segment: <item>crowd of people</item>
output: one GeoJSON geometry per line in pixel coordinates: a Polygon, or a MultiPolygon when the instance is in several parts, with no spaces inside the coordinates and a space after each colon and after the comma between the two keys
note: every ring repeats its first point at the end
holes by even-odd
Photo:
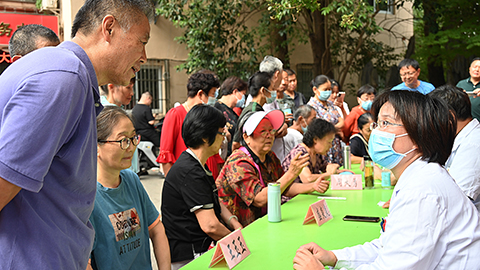
{"type": "Polygon", "coordinates": [[[343,147],[350,145],[352,163],[362,163],[365,157],[375,161],[376,171],[389,170],[396,185],[391,199],[387,204],[390,214],[379,238],[358,246],[328,252],[314,242],[301,246],[293,259],[294,269],[324,269],[325,265],[363,269],[446,269],[454,266],[460,269],[477,269],[480,262],[477,252],[480,247],[480,144],[476,140],[480,135],[480,58],[474,58],[469,69],[470,77],[459,82],[457,87],[449,85],[437,87],[418,79],[421,69],[417,61],[405,58],[398,66],[402,83],[379,94],[372,85],[364,85],[356,91],[358,105],[350,109],[338,82],[325,75],[314,76],[310,84],[313,95],[308,101],[297,89],[296,73],[276,57],[266,56],[255,73],[246,81],[233,76],[221,81],[213,71],[203,70],[193,73],[187,81],[187,99],[165,115],[161,134],[154,129],[155,118],[151,111],[152,95],[145,90],[131,116],[121,107],[131,102],[136,73],[146,60],[145,45],[148,41],[154,9],[149,1],[87,0],[76,15],[72,31],[72,40],[60,43],[53,31],[38,25],[20,27],[12,37],[10,49],[16,61],[0,76],[2,116],[0,122],[0,246],[0,260],[6,269],[151,269],[150,240],[159,270],[178,269],[200,256],[233,231],[245,227],[266,214],[269,183],[279,183],[283,204],[299,194],[315,192],[324,193],[330,188],[330,175],[344,172],[343,147]],[[159,147],[158,159],[165,176],[160,213],[148,196],[135,169],[137,146],[143,138],[159,147]]]}

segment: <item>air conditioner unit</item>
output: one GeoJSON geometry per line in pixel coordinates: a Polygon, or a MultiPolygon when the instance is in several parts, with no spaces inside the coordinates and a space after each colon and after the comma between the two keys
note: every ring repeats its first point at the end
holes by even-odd
{"type": "Polygon", "coordinates": [[[42,9],[56,9],[57,7],[57,0],[42,0],[42,9]]]}

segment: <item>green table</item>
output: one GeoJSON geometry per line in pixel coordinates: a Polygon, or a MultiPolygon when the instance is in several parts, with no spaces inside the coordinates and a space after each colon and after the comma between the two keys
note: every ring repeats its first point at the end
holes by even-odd
{"type": "MultiPolygon", "coordinates": [[[[252,254],[237,265],[234,269],[292,269],[294,257],[297,249],[302,245],[314,241],[327,250],[338,249],[363,243],[379,237],[380,233],[380,223],[355,222],[342,220],[345,215],[377,216],[386,217],[389,211],[376,205],[380,201],[388,201],[392,193],[392,189],[382,189],[379,181],[375,179],[375,189],[361,190],[329,190],[321,196],[346,197],[348,200],[325,200],[334,218],[320,227],[313,223],[302,225],[310,204],[318,201],[319,194],[307,194],[298,196],[281,206],[282,221],[278,223],[269,223],[266,216],[245,227],[242,231],[246,243],[252,254]]],[[[187,265],[183,269],[207,269],[213,254],[213,249],[187,265]]],[[[229,269],[225,262],[221,262],[212,268],[219,269],[229,269]]],[[[359,170],[356,165],[354,171],[359,170]]]]}

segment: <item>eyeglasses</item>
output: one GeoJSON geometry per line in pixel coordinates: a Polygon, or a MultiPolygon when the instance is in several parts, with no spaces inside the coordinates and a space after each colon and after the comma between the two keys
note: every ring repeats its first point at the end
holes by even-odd
{"type": "Polygon", "coordinates": [[[227,134],[226,132],[218,132],[216,133],[225,137],[227,134]]]}
{"type": "Polygon", "coordinates": [[[413,72],[408,72],[401,74],[400,73],[400,77],[404,77],[416,75],[414,74],[418,72],[416,71],[411,71],[413,72]]]}
{"type": "Polygon", "coordinates": [[[134,135],[133,137],[129,138],[124,138],[120,140],[115,141],[105,140],[98,140],[98,142],[105,143],[109,142],[112,143],[120,143],[120,147],[123,151],[124,150],[128,149],[131,143],[135,146],[137,146],[140,141],[141,136],[139,135],[134,135]]]}
{"type": "Polygon", "coordinates": [[[260,132],[260,135],[265,138],[267,138],[268,135],[274,136],[277,131],[276,129],[273,129],[269,131],[264,131],[260,132]]]}
{"type": "Polygon", "coordinates": [[[370,130],[373,130],[377,128],[383,129],[389,126],[403,126],[402,124],[392,123],[388,121],[384,120],[380,120],[377,122],[372,122],[370,125],[370,130]]]}

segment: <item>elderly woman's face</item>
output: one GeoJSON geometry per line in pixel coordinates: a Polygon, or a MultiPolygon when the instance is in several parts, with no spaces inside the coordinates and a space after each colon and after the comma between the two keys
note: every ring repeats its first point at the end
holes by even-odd
{"type": "Polygon", "coordinates": [[[332,142],[335,136],[335,133],[332,133],[328,134],[321,139],[317,138],[314,138],[314,143],[313,147],[316,154],[326,155],[329,150],[332,146],[332,142]]]}
{"type": "Polygon", "coordinates": [[[273,142],[275,138],[274,134],[275,134],[276,130],[274,130],[272,125],[268,119],[263,119],[259,124],[251,136],[248,136],[245,140],[249,147],[258,154],[262,155],[268,153],[271,149],[273,145],[273,142]]]}
{"type": "MultiPolygon", "coordinates": [[[[131,164],[134,152],[135,152],[136,146],[130,141],[129,147],[124,150],[120,148],[120,143],[116,142],[109,142],[101,144],[98,144],[97,153],[98,151],[97,161],[100,168],[106,169],[121,170],[129,168],[131,164]]],[[[129,118],[125,117],[121,117],[118,122],[113,128],[111,133],[106,140],[111,141],[117,141],[121,140],[125,138],[131,138],[136,135],[135,129],[132,123],[129,118]]]]}

